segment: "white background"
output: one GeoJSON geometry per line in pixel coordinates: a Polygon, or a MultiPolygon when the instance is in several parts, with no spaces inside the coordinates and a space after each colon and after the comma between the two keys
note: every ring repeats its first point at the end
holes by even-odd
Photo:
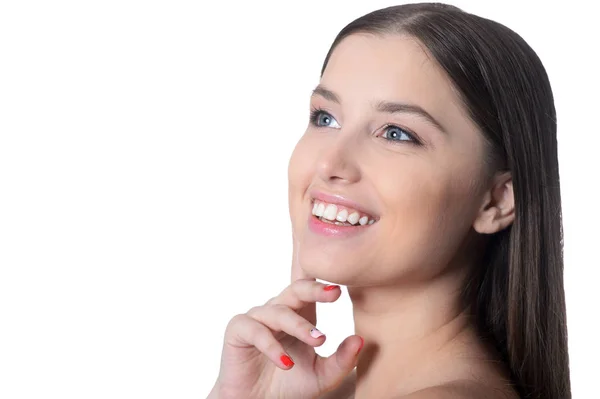
{"type": "MultiPolygon", "coordinates": [[[[322,61],[337,32],[351,20],[378,8],[398,3],[390,1],[225,1],[112,1],[4,1],[0,3],[0,398],[201,398],[207,395],[218,373],[223,330],[229,318],[274,296],[290,282],[291,234],[287,203],[287,165],[292,149],[307,125],[309,92],[316,86],[322,61]]],[[[597,227],[600,223],[597,192],[599,133],[598,23],[583,1],[451,1],[465,10],[500,22],[518,32],[536,50],[547,68],[555,94],[559,128],[559,151],[565,235],[565,270],[573,393],[575,398],[597,398],[598,329],[596,319],[599,304],[597,227]]],[[[321,306],[319,326],[329,337],[320,354],[330,354],[353,329],[349,302],[345,294],[338,303],[321,306]]]]}

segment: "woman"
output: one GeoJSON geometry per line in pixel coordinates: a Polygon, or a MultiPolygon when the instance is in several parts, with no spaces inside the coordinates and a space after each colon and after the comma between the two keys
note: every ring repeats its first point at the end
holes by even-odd
{"type": "Polygon", "coordinates": [[[312,94],[310,124],[295,149],[289,164],[289,205],[293,231],[292,284],[265,304],[233,318],[226,329],[220,373],[209,398],[570,398],[570,391],[563,282],[561,214],[554,101],[548,78],[540,59],[521,37],[502,25],[443,4],[422,3],[397,6],[375,11],[352,22],[339,33],[324,61],[320,83],[312,94]],[[346,285],[352,301],[356,334],[344,340],[334,355],[322,359],[313,349],[324,343],[325,337],[316,327],[315,302],[335,302],[341,294],[339,285],[346,285]],[[336,284],[327,286],[316,281],[315,277],[336,284]]]}

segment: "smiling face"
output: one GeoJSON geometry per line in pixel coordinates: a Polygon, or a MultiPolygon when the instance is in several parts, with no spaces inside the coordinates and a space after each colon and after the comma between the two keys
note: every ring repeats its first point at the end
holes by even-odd
{"type": "Polygon", "coordinates": [[[372,285],[403,281],[424,281],[446,269],[464,252],[464,243],[479,212],[486,185],[484,165],[484,140],[477,128],[468,117],[448,79],[427,55],[415,39],[408,36],[378,36],[366,34],[353,34],[343,40],[333,52],[319,84],[311,99],[312,118],[306,131],[294,150],[289,165],[289,204],[297,262],[308,275],[344,285],[372,285]],[[357,227],[338,226],[318,220],[312,213],[313,209],[334,220],[342,210],[367,218],[357,227]],[[326,209],[331,202],[336,208],[326,209]]]}

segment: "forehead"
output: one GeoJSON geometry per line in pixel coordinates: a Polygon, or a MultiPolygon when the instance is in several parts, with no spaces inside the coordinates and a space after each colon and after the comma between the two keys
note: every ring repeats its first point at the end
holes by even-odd
{"type": "Polygon", "coordinates": [[[407,102],[417,104],[425,109],[448,126],[469,123],[467,116],[449,79],[416,39],[407,35],[391,35],[353,34],[342,40],[333,52],[320,82],[339,95],[343,104],[348,103],[370,102],[383,100],[407,102]]]}

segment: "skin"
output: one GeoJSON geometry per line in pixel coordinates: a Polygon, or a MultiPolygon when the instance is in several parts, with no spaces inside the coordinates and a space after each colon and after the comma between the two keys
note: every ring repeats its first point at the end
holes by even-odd
{"type": "Polygon", "coordinates": [[[468,355],[480,359],[489,357],[477,341],[468,319],[459,304],[457,292],[462,286],[465,273],[475,260],[466,255],[476,249],[476,231],[490,233],[505,227],[513,221],[512,184],[508,175],[490,182],[482,160],[486,154],[482,135],[467,115],[448,79],[417,42],[409,37],[376,37],[372,35],[354,35],[344,40],[334,52],[319,84],[335,93],[340,103],[316,93],[311,99],[311,108],[323,109],[329,114],[322,117],[321,127],[310,126],[296,147],[289,164],[290,208],[300,265],[307,275],[346,285],[352,298],[356,333],[363,336],[372,355],[361,358],[358,365],[357,397],[387,397],[389,390],[408,393],[443,380],[452,381],[468,374],[468,370],[457,370],[455,358],[440,364],[450,354],[460,355],[458,342],[466,346],[468,355]],[[307,210],[311,208],[309,192],[312,188],[345,195],[377,212],[380,220],[361,235],[346,239],[324,238],[309,231],[306,222],[307,210]],[[420,116],[403,113],[393,114],[378,112],[373,107],[379,100],[417,104],[435,118],[446,129],[446,134],[420,116]],[[386,124],[393,124],[415,133],[423,145],[417,147],[402,130],[385,130],[386,124]]]}
{"type": "Polygon", "coordinates": [[[289,162],[289,207],[293,230],[292,286],[269,302],[233,319],[226,332],[220,375],[211,395],[216,398],[235,397],[241,384],[245,393],[257,392],[256,397],[395,398],[516,398],[495,353],[477,337],[468,309],[462,308],[458,296],[470,267],[484,267],[479,261],[488,235],[506,228],[514,221],[514,199],[510,174],[486,170],[486,150],[481,132],[469,118],[449,80],[416,40],[408,36],[355,34],[344,39],[334,51],[318,87],[310,100],[311,109],[322,109],[298,143],[289,162]],[[360,234],[345,238],[320,236],[310,231],[307,223],[312,207],[311,191],[315,190],[346,196],[370,210],[379,220],[360,234]],[[316,278],[347,286],[352,300],[356,335],[347,338],[333,356],[325,360],[316,355],[313,348],[322,344],[325,338],[307,338],[310,327],[316,324],[315,302],[334,302],[341,294],[338,288],[326,292],[316,278]],[[441,125],[445,132],[418,114],[403,112],[383,112],[375,106],[382,101],[408,103],[421,107],[441,125]],[[278,354],[284,350],[296,363],[291,370],[278,364],[278,354]]]}

